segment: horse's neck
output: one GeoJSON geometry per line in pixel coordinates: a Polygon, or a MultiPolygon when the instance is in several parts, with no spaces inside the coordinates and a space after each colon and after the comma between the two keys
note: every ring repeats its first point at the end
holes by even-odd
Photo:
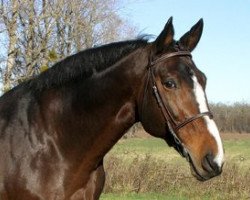
{"type": "MultiPolygon", "coordinates": [[[[69,86],[68,91],[63,91],[63,99],[57,96],[50,102],[56,105],[59,112],[53,111],[55,116],[50,116],[51,119],[59,119],[55,123],[53,129],[55,129],[56,137],[59,138],[58,142],[63,152],[71,161],[82,159],[82,162],[97,161],[102,159],[103,157],[122,136],[136,121],[136,105],[137,91],[142,81],[141,79],[145,70],[141,69],[144,64],[142,62],[140,66],[133,66],[138,60],[135,54],[132,58],[119,62],[116,67],[115,65],[106,72],[93,77],[71,88],[69,86]]],[[[46,109],[51,107],[49,102],[47,102],[46,109]]]]}

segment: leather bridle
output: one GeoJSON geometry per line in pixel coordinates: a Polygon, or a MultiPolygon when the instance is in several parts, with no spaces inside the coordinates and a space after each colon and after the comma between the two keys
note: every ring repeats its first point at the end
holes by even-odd
{"type": "Polygon", "coordinates": [[[206,112],[199,113],[196,115],[188,118],[182,122],[178,123],[175,121],[168,107],[164,102],[163,100],[163,96],[160,92],[157,86],[155,77],[152,68],[157,64],[165,60],[170,58],[175,57],[185,56],[192,57],[191,53],[188,51],[176,51],[178,52],[174,52],[166,54],[155,60],[149,62],[148,69],[148,75],[143,98],[143,108],[144,106],[144,99],[148,89],[148,86],[151,79],[152,85],[152,87],[154,95],[163,115],[171,134],[173,137],[176,146],[174,146],[179,153],[184,157],[188,157],[188,153],[186,149],[183,145],[183,144],[179,138],[176,133],[183,127],[197,119],[201,118],[205,116],[210,116],[208,117],[213,118],[213,116],[210,110],[206,112]]]}

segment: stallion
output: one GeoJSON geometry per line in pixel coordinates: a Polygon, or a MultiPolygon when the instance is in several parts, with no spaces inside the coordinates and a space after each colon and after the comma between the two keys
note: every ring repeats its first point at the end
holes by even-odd
{"type": "Polygon", "coordinates": [[[146,132],[153,136],[164,139],[169,146],[174,147],[190,164],[192,174],[199,180],[204,181],[221,174],[224,158],[223,148],[218,129],[209,108],[205,92],[206,82],[206,76],[195,65],[191,53],[199,41],[203,30],[203,19],[199,20],[193,27],[178,40],[174,40],[174,30],[171,17],[158,37],[152,42],[142,39],[118,42],[85,50],[62,60],[46,71],[35,77],[22,83],[4,94],[0,99],[0,200],[98,200],[105,182],[105,174],[103,166],[103,159],[106,154],[133,124],[140,121],[146,132]]]}

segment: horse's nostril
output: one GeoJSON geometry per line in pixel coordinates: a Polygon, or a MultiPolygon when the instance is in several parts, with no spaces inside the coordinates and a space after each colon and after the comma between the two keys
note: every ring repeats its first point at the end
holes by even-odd
{"type": "Polygon", "coordinates": [[[210,173],[220,174],[222,170],[220,166],[218,166],[218,165],[214,160],[214,156],[211,154],[207,154],[204,158],[202,162],[202,166],[204,170],[210,173]]]}

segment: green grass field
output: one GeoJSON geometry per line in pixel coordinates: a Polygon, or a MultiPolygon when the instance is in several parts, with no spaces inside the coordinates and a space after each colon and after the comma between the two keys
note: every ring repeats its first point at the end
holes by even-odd
{"type": "Polygon", "coordinates": [[[226,161],[222,175],[205,182],[199,182],[190,174],[189,165],[177,152],[167,146],[164,141],[152,138],[148,139],[133,138],[119,141],[117,145],[112,150],[105,158],[105,169],[107,173],[105,188],[100,200],[155,200],[164,200],[169,199],[173,200],[196,199],[201,199],[205,200],[210,199],[250,199],[250,139],[228,139],[223,141],[225,150],[226,161]]]}

